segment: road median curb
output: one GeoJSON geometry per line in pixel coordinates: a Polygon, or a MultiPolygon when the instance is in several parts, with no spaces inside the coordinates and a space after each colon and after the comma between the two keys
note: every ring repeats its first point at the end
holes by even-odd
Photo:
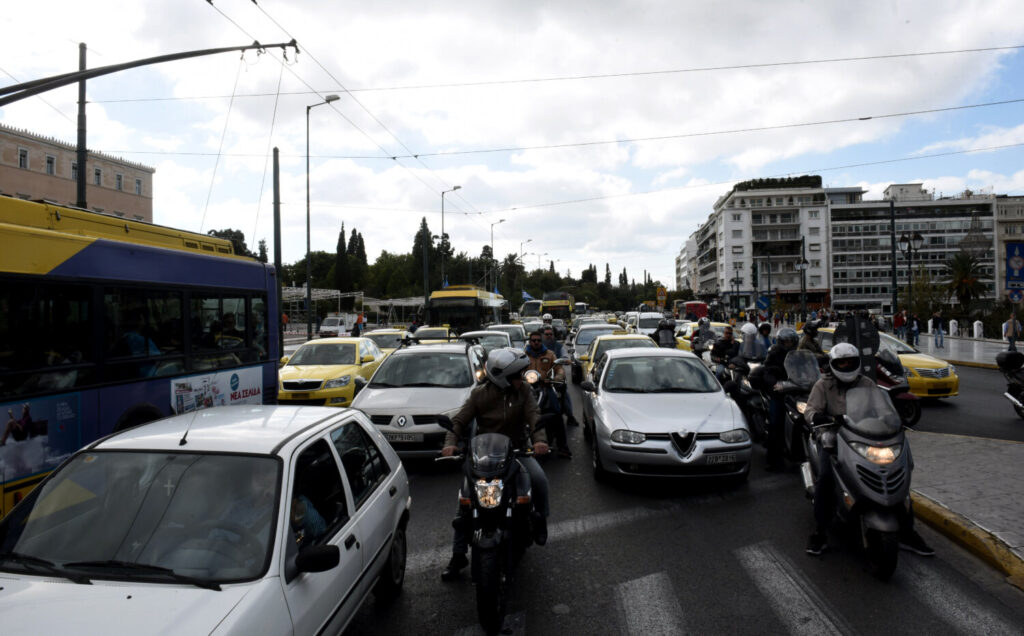
{"type": "Polygon", "coordinates": [[[952,364],[959,366],[979,368],[990,369],[994,369],[998,370],[999,367],[996,364],[971,361],[951,360],[947,359],[946,361],[952,364]]]}
{"type": "Polygon", "coordinates": [[[1009,583],[1024,590],[1024,559],[1014,553],[1006,543],[963,516],[951,510],[946,506],[914,490],[911,494],[915,515],[922,521],[960,545],[1005,575],[1009,583]]]}

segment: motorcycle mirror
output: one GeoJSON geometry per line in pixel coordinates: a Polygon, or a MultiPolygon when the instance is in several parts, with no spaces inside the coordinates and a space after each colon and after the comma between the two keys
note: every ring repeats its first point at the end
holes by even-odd
{"type": "Polygon", "coordinates": [[[453,431],[453,424],[450,418],[446,415],[438,414],[436,418],[439,425],[446,430],[453,431]]]}
{"type": "Polygon", "coordinates": [[[559,358],[555,360],[555,364],[558,365],[568,364],[570,361],[570,359],[566,357],[562,357],[564,358],[559,358]]]}
{"type": "Polygon", "coordinates": [[[585,380],[580,384],[580,388],[584,391],[589,392],[595,392],[596,388],[595,384],[589,380],[585,380]]]}

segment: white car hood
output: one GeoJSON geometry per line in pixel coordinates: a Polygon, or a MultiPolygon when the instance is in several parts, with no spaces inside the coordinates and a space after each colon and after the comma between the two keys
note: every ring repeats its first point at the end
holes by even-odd
{"type": "Polygon", "coordinates": [[[73,583],[69,580],[22,576],[10,573],[0,573],[0,623],[5,634],[157,634],[210,634],[242,600],[256,584],[228,585],[217,591],[182,585],[93,580],[91,585],[73,583]]]}
{"type": "Polygon", "coordinates": [[[644,432],[672,432],[684,429],[693,432],[719,432],[745,426],[741,420],[737,420],[733,401],[722,392],[704,393],[666,393],[648,394],[603,392],[601,399],[607,411],[619,420],[611,428],[623,428],[644,432]]]}
{"type": "Polygon", "coordinates": [[[350,406],[369,414],[429,414],[442,413],[462,407],[473,387],[451,388],[426,387],[363,389],[356,397],[350,406]]]}

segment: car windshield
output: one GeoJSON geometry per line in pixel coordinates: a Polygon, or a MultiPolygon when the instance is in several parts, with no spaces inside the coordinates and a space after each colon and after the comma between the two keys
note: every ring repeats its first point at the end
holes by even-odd
{"type": "Polygon", "coordinates": [[[919,352],[916,349],[897,339],[885,334],[880,334],[880,348],[892,350],[897,354],[914,354],[919,352]]]}
{"type": "Polygon", "coordinates": [[[647,329],[656,329],[658,326],[661,319],[659,318],[640,318],[638,324],[638,328],[647,329]]]}
{"type": "Polygon", "coordinates": [[[489,352],[494,349],[509,346],[509,339],[506,334],[500,333],[494,333],[490,334],[482,334],[470,336],[472,339],[477,340],[484,349],[489,352]]]}
{"type": "Polygon", "coordinates": [[[374,375],[368,387],[372,388],[417,387],[461,388],[473,385],[474,380],[466,354],[451,352],[432,352],[389,356],[374,375]]]}
{"type": "Polygon", "coordinates": [[[98,451],[81,453],[27,497],[23,503],[0,523],[0,566],[1,570],[38,573],[37,564],[45,561],[52,574],[165,582],[224,582],[256,579],[265,571],[270,558],[280,483],[280,462],[271,457],[218,454],[199,454],[146,451],[98,451]]]}
{"type": "Polygon", "coordinates": [[[403,334],[399,333],[368,333],[365,336],[374,342],[380,349],[395,349],[400,346],[403,334]]]}
{"type": "Polygon", "coordinates": [[[618,327],[612,327],[607,329],[588,329],[579,331],[575,339],[575,345],[578,347],[582,345],[585,346],[589,345],[598,336],[610,333],[616,330],[618,327]]]}
{"type": "Polygon", "coordinates": [[[446,328],[425,328],[421,327],[415,332],[415,336],[419,339],[447,339],[448,335],[448,332],[446,328]]]}
{"type": "Polygon", "coordinates": [[[644,393],[706,393],[720,391],[720,385],[705,365],[698,360],[690,358],[653,356],[623,358],[610,361],[604,377],[604,389],[613,392],[644,393]]]}
{"type": "Polygon", "coordinates": [[[605,352],[612,350],[624,348],[653,347],[657,346],[652,339],[646,337],[640,338],[616,339],[601,341],[597,346],[594,357],[595,362],[599,361],[605,352]]]}
{"type": "Polygon", "coordinates": [[[307,343],[298,348],[293,356],[289,359],[288,366],[311,365],[350,365],[356,363],[356,345],[351,343],[307,343]]]}
{"type": "Polygon", "coordinates": [[[328,317],[323,319],[321,326],[338,326],[340,323],[340,318],[334,317],[328,317]]]}

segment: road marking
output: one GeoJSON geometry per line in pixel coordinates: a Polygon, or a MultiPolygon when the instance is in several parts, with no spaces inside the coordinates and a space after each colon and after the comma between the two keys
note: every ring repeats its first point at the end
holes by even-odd
{"type": "Polygon", "coordinates": [[[788,627],[789,633],[810,636],[854,633],[835,612],[822,610],[828,607],[828,603],[816,593],[813,588],[782,555],[778,554],[768,543],[764,542],[735,550],[736,556],[764,597],[772,606],[777,618],[788,627]]]}
{"type": "Polygon", "coordinates": [[[963,633],[978,633],[987,635],[1020,634],[1022,629],[1007,622],[995,613],[978,607],[972,599],[957,588],[933,566],[926,566],[917,559],[911,557],[902,559],[899,567],[910,580],[907,586],[919,602],[927,606],[958,632],[963,633]]]}
{"type": "MultiPolygon", "coordinates": [[[[798,482],[790,475],[771,475],[749,483],[746,487],[718,493],[701,494],[681,497],[679,502],[660,508],[650,508],[640,507],[616,511],[598,513],[556,523],[549,525],[549,543],[590,535],[594,533],[629,524],[633,524],[652,518],[668,516],[678,514],[688,506],[727,500],[742,496],[754,495],[783,487],[795,486],[798,482]]],[[[450,543],[442,547],[428,548],[407,554],[407,574],[416,574],[431,569],[441,569],[450,557],[450,543]]]]}
{"type": "MultiPolygon", "coordinates": [[[[525,617],[525,612],[517,612],[506,616],[501,632],[503,635],[510,634],[521,636],[525,636],[526,632],[525,627],[526,622],[525,617]]],[[[478,623],[474,625],[462,628],[454,632],[454,636],[478,636],[486,634],[478,623]]]]}
{"type": "Polygon", "coordinates": [[[623,633],[633,636],[671,636],[686,633],[683,613],[676,596],[671,580],[666,572],[659,572],[618,585],[616,589],[616,601],[624,623],[623,633]]]}

